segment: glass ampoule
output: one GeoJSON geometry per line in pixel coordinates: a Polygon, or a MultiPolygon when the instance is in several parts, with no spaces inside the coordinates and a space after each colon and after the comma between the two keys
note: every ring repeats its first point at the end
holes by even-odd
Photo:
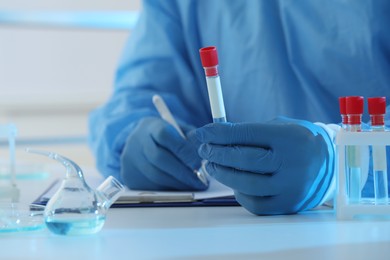
{"type": "MultiPolygon", "coordinates": [[[[386,146],[376,145],[372,147],[373,169],[374,184],[375,204],[388,204],[388,182],[387,171],[386,150],[386,146]]],[[[385,131],[384,116],[386,112],[386,97],[373,97],[368,99],[368,106],[370,117],[371,131],[377,132],[381,132],[385,131]]]]}

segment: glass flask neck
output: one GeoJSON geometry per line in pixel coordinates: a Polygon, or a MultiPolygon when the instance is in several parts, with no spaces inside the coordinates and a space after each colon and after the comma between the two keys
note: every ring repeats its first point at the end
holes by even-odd
{"type": "Polygon", "coordinates": [[[84,178],[83,173],[81,169],[76,163],[69,159],[56,153],[38,150],[30,149],[25,150],[30,153],[38,154],[46,156],[59,162],[66,168],[66,177],[68,178],[73,177],[77,177],[83,180],[84,182],[84,178]]]}
{"type": "Polygon", "coordinates": [[[124,187],[117,179],[112,176],[109,176],[109,177],[105,179],[103,183],[97,188],[96,192],[100,195],[101,199],[101,205],[106,209],[107,209],[119,198],[120,194],[124,191],[124,187]]]}

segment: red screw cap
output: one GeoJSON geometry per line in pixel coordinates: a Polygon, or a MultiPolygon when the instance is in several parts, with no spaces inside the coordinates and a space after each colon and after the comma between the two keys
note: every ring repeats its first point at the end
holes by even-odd
{"type": "Polygon", "coordinates": [[[218,64],[218,59],[217,48],[214,46],[208,46],[210,47],[205,47],[200,49],[199,51],[202,64],[203,67],[210,67],[217,66],[218,64]]]}
{"type": "Polygon", "coordinates": [[[386,112],[386,97],[370,97],[372,98],[368,98],[368,106],[369,114],[372,115],[384,115],[386,112]]]}
{"type": "Polygon", "coordinates": [[[353,114],[363,114],[363,112],[364,98],[361,96],[349,96],[347,97],[346,98],[346,112],[348,115],[353,114]]]}
{"type": "Polygon", "coordinates": [[[217,76],[218,75],[218,71],[217,67],[218,63],[218,57],[217,50],[215,46],[211,46],[207,47],[199,49],[202,65],[204,67],[206,76],[209,77],[217,76]]]}
{"type": "Polygon", "coordinates": [[[342,124],[347,125],[348,123],[348,119],[346,111],[346,97],[339,97],[339,106],[340,112],[342,119],[342,124]]]}
{"type": "Polygon", "coordinates": [[[341,115],[345,115],[347,114],[346,111],[346,97],[339,97],[339,101],[340,113],[341,115]]]}
{"type": "Polygon", "coordinates": [[[346,112],[348,116],[348,123],[351,125],[361,124],[361,116],[363,113],[364,98],[361,96],[349,96],[347,97],[346,98],[346,112]]]}

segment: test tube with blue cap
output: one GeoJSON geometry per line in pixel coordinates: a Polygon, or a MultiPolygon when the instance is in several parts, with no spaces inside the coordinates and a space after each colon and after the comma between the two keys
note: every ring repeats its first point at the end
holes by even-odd
{"type": "Polygon", "coordinates": [[[205,72],[209,98],[213,120],[214,123],[221,122],[226,122],[226,116],[221,85],[220,79],[218,71],[218,59],[217,48],[214,46],[210,46],[199,49],[201,61],[205,72]]]}

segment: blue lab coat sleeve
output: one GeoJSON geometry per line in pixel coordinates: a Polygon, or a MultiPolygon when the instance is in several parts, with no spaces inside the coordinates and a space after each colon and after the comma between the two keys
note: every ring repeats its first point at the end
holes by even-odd
{"type": "MultiPolygon", "coordinates": [[[[183,42],[180,22],[173,16],[174,6],[164,2],[145,1],[140,19],[135,29],[132,33],[123,53],[116,74],[114,92],[106,104],[91,113],[90,118],[90,133],[89,142],[96,158],[98,170],[105,176],[112,175],[119,178],[120,155],[128,135],[139,119],[148,116],[158,116],[152,102],[152,96],[157,93],[163,97],[177,120],[192,125],[200,125],[210,120],[210,114],[202,103],[201,94],[207,95],[204,83],[198,83],[194,77],[195,73],[202,73],[201,65],[195,72],[188,61],[192,59],[186,55],[188,46],[183,42]],[[203,92],[198,90],[198,84],[205,88],[203,92]]],[[[195,47],[192,61],[200,64],[196,55],[198,46],[195,47]]]]}
{"type": "MultiPolygon", "coordinates": [[[[90,143],[96,157],[98,167],[103,174],[118,176],[119,168],[119,157],[126,138],[141,117],[157,116],[150,98],[157,92],[166,100],[174,115],[178,120],[197,127],[212,121],[203,70],[199,58],[199,48],[214,45],[218,48],[220,73],[227,120],[231,122],[265,122],[280,116],[328,124],[340,122],[338,97],[351,95],[372,96],[390,96],[390,35],[388,31],[390,5],[387,0],[369,1],[321,1],[303,0],[299,1],[281,0],[212,1],[206,0],[148,0],[143,2],[140,20],[124,50],[117,72],[114,91],[108,102],[92,113],[90,121],[90,143]]],[[[366,113],[362,120],[369,121],[366,113]]]]}

